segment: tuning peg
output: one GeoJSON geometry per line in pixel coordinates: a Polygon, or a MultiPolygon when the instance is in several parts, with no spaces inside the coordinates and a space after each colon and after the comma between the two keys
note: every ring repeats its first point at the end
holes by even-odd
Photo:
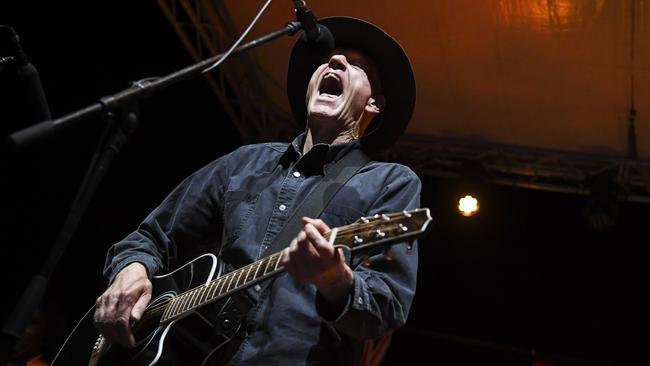
{"type": "Polygon", "coordinates": [[[371,260],[369,255],[364,255],[363,258],[363,263],[366,267],[370,267],[371,263],[371,260]]]}
{"type": "Polygon", "coordinates": [[[384,254],[383,254],[385,259],[389,261],[392,261],[395,257],[394,251],[389,247],[384,250],[384,254]]]}

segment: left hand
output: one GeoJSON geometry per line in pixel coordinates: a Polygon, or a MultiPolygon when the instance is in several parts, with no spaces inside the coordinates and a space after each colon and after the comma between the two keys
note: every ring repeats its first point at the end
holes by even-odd
{"type": "Polygon", "coordinates": [[[353,272],[345,262],[345,256],[341,249],[336,249],[322,236],[330,232],[330,228],[320,219],[314,219],[303,217],[304,228],[291,243],[289,247],[283,250],[282,264],[289,274],[298,282],[304,284],[314,284],[325,299],[332,304],[338,304],[346,299],[353,283],[353,272]]]}

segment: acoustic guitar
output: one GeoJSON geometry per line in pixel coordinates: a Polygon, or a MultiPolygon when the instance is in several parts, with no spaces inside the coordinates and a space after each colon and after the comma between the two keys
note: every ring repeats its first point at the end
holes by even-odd
{"type": "MultiPolygon", "coordinates": [[[[284,271],[281,262],[281,251],[238,269],[222,274],[224,266],[213,254],[203,254],[172,272],[152,278],[153,292],[152,299],[140,320],[132,324],[132,330],[136,338],[136,347],[126,348],[110,342],[97,332],[93,324],[94,305],[77,324],[54,359],[53,365],[154,365],[163,359],[165,352],[182,351],[185,364],[203,365],[211,362],[221,348],[232,339],[241,327],[241,307],[235,295],[252,286],[259,287],[261,282],[276,276],[284,271]]],[[[408,242],[423,234],[432,220],[428,207],[414,210],[361,218],[352,224],[332,229],[325,237],[333,245],[355,254],[366,253],[376,250],[385,250],[389,259],[390,245],[399,242],[408,242]]]]}

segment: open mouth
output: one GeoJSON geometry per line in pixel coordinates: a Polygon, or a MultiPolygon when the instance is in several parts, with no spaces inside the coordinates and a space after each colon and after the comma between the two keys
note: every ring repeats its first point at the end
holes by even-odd
{"type": "Polygon", "coordinates": [[[319,86],[319,95],[328,97],[335,98],[339,97],[342,93],[342,87],[340,78],[335,74],[330,72],[325,75],[322,80],[319,86]]]}

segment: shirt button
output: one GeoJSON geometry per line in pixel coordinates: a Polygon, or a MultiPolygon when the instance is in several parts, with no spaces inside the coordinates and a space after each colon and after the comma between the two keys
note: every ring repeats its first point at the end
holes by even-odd
{"type": "Polygon", "coordinates": [[[254,286],[254,290],[258,292],[261,290],[261,286],[258,284],[257,284],[254,286]]]}
{"type": "Polygon", "coordinates": [[[293,174],[295,178],[296,176],[296,178],[300,177],[301,174],[299,172],[295,171],[293,174]]]}
{"type": "Polygon", "coordinates": [[[280,211],[284,211],[286,210],[286,206],[283,204],[282,204],[278,207],[280,211]]]}
{"type": "Polygon", "coordinates": [[[357,300],[358,304],[363,304],[363,300],[362,297],[358,297],[357,300]]]}

